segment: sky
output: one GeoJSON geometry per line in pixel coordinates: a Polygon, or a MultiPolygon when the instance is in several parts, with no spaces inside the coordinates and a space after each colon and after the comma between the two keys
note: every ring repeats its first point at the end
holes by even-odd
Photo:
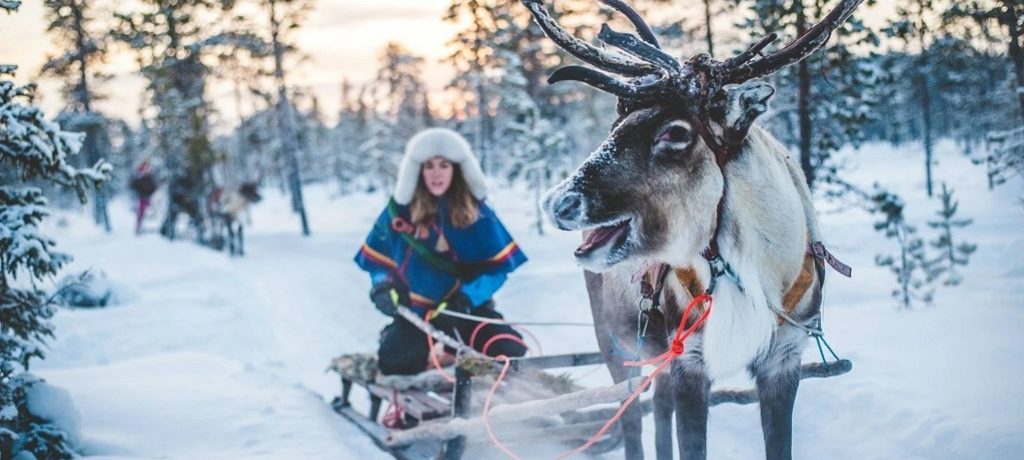
{"type": "MultiPolygon", "coordinates": [[[[306,88],[317,95],[322,110],[331,121],[339,108],[341,82],[346,79],[357,85],[372,79],[376,69],[378,56],[388,41],[397,41],[414,53],[425,57],[424,78],[432,92],[442,90],[452,75],[449,66],[439,61],[446,55],[446,44],[455,33],[456,26],[441,20],[450,0],[319,0],[303,26],[294,37],[298,46],[309,58],[289,70],[288,83],[306,88]]],[[[48,113],[55,114],[63,105],[57,82],[37,79],[39,71],[47,56],[59,51],[46,33],[41,0],[25,0],[18,14],[0,16],[0,62],[18,64],[18,82],[36,81],[40,84],[39,102],[48,113]]],[[[108,98],[97,105],[99,110],[117,117],[136,121],[144,84],[130,53],[117,53],[105,65],[105,71],[113,76],[113,80],[102,88],[108,98]]],[[[215,101],[220,117],[216,123],[227,127],[238,118],[230,86],[218,85],[210,88],[209,96],[215,101]]],[[[892,12],[894,0],[881,0],[872,8],[863,7],[868,24],[879,24],[892,12]]]]}

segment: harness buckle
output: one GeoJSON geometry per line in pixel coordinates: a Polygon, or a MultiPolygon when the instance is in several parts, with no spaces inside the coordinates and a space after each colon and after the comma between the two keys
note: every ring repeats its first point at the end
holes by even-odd
{"type": "Polygon", "coordinates": [[[705,293],[711,296],[717,286],[717,282],[720,277],[724,275],[733,280],[740,292],[744,292],[743,286],[739,278],[735,273],[729,264],[722,259],[720,255],[717,254],[708,260],[711,275],[711,279],[708,287],[705,293]]]}

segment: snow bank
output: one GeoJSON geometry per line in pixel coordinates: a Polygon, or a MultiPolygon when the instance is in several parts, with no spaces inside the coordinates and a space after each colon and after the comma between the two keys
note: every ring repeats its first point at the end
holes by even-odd
{"type": "Polygon", "coordinates": [[[27,407],[29,412],[35,416],[49,421],[67,435],[67,439],[72,446],[78,446],[81,442],[81,416],[68,391],[44,381],[40,381],[31,385],[27,393],[27,407]]]}

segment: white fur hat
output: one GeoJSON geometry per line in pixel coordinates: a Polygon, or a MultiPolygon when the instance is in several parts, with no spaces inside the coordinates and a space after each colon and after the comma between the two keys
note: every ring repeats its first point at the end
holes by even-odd
{"type": "Polygon", "coordinates": [[[393,197],[398,204],[405,205],[410,203],[414,195],[420,176],[422,163],[435,156],[441,156],[452,162],[460,165],[463,176],[473,196],[481,200],[486,197],[487,191],[485,179],[477,158],[473,154],[470,144],[456,131],[445,128],[429,128],[418,133],[409,140],[399,170],[393,197]]]}

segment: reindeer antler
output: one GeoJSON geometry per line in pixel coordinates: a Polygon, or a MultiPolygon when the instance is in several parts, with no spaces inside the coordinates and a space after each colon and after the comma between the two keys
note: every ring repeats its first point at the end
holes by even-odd
{"type": "Polygon", "coordinates": [[[862,0],[843,0],[827,15],[803,34],[795,39],[784,47],[755,61],[751,61],[761,50],[776,39],[777,34],[771,33],[745,52],[726,62],[724,71],[726,83],[740,83],[744,81],[769,75],[789,65],[799,62],[824,46],[830,38],[832,32],[845,22],[862,0]]]}
{"type": "Polygon", "coordinates": [[[707,101],[699,99],[711,97],[723,84],[739,83],[768,75],[784,67],[800,61],[824,46],[833,31],[843,23],[863,0],[842,0],[831,12],[801,35],[779,50],[757,59],[763,50],[778,38],[776,32],[767,35],[742,53],[725,61],[716,61],[703,54],[683,62],[662,51],[651,29],[638,13],[621,0],[598,0],[625,15],[635,27],[639,36],[614,31],[607,24],[603,24],[597,38],[624,53],[598,48],[574,36],[559,25],[541,4],[542,0],[521,0],[547,35],[560,47],[580,59],[596,67],[602,71],[579,66],[568,66],[557,70],[548,80],[552,83],[572,80],[582,82],[625,99],[646,101],[670,95],[704,106],[707,101]],[[608,72],[632,78],[627,82],[603,72],[608,72]]]}

